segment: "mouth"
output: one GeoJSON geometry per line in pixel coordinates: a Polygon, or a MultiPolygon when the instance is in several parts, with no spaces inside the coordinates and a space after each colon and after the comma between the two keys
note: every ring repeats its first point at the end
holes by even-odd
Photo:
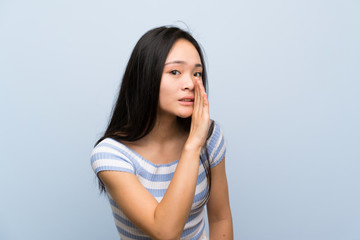
{"type": "Polygon", "coordinates": [[[190,106],[194,104],[194,99],[190,97],[188,98],[183,98],[179,100],[179,101],[181,105],[190,106]]]}

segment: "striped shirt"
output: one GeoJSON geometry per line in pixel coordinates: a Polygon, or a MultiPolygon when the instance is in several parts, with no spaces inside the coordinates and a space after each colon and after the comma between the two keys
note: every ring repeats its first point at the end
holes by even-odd
{"type": "MultiPolygon", "coordinates": [[[[157,165],[145,159],[137,153],[123,144],[111,138],[106,138],[93,148],[91,156],[91,163],[95,174],[105,170],[128,172],[136,175],[141,183],[154,197],[159,203],[163,198],[172,178],[179,160],[173,162],[168,164],[161,164],[157,165]]],[[[205,170],[199,158],[199,170],[196,189],[191,209],[181,237],[181,239],[199,239],[204,233],[205,222],[204,217],[205,211],[206,197],[208,193],[208,184],[205,170]]],[[[110,195],[108,194],[109,201],[111,206],[116,226],[121,239],[125,240],[130,239],[151,239],[146,235],[132,223],[118,207],[110,195]]],[[[209,155],[211,168],[215,167],[224,158],[226,149],[223,135],[220,126],[215,122],[213,132],[206,143],[209,155]]],[[[201,157],[206,159],[205,146],[201,152],[201,157]]]]}

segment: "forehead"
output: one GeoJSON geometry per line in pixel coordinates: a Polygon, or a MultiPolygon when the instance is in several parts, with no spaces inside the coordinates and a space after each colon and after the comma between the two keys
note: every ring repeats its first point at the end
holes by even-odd
{"type": "Polygon", "coordinates": [[[201,60],[198,52],[191,42],[187,40],[183,39],[178,39],[174,44],[170,50],[166,60],[166,62],[181,61],[186,62],[190,64],[201,64],[201,60]]]}

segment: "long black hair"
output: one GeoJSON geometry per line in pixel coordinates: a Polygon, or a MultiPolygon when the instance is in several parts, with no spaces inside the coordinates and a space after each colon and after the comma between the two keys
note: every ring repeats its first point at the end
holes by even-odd
{"type": "MultiPolygon", "coordinates": [[[[126,68],[122,81],[120,91],[107,128],[103,136],[96,142],[95,146],[105,138],[111,138],[120,142],[121,140],[128,141],[135,141],[147,135],[153,129],[157,114],[160,84],[164,66],[167,57],[170,50],[176,41],[180,39],[184,39],[190,42],[196,49],[200,57],[203,68],[202,77],[203,85],[207,90],[207,77],[205,64],[203,54],[199,44],[188,32],[176,27],[171,27],[163,26],[151,30],[145,33],[140,39],[133,50],[126,68]]],[[[206,173],[209,183],[209,188],[211,185],[210,176],[210,161],[206,150],[206,159],[200,157],[206,173]]],[[[177,121],[183,127],[185,131],[190,131],[191,117],[187,118],[179,118],[178,116],[177,121]]],[[[101,191],[106,191],[104,184],[99,180],[99,187],[101,191]]],[[[213,121],[209,131],[208,138],[213,130],[213,121]]]]}

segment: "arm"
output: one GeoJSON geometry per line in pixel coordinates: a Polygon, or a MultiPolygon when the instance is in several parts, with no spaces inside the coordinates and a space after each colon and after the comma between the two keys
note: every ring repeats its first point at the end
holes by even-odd
{"type": "Polygon", "coordinates": [[[144,187],[139,181],[135,175],[126,172],[106,171],[101,171],[98,175],[105,185],[109,193],[118,206],[131,221],[136,226],[153,239],[179,239],[181,235],[189,213],[194,196],[199,163],[199,155],[196,151],[184,149],[175,172],[168,189],[161,202],[159,204],[156,200],[144,187]]]}
{"type": "Polygon", "coordinates": [[[221,240],[233,240],[233,234],[232,219],[229,201],[227,180],[225,170],[225,157],[219,164],[211,169],[211,187],[209,200],[207,204],[207,209],[209,225],[210,239],[221,240]]]}
{"type": "Polygon", "coordinates": [[[154,197],[144,188],[135,175],[125,172],[103,171],[98,174],[99,177],[105,185],[108,191],[118,206],[131,221],[134,224],[153,239],[179,239],[181,235],[188,217],[194,197],[199,168],[199,159],[201,148],[205,142],[209,126],[209,117],[208,102],[206,94],[200,80],[195,83],[195,95],[194,108],[192,116],[192,121],[189,136],[185,144],[173,177],[167,190],[161,202],[159,204],[154,197]]]}

